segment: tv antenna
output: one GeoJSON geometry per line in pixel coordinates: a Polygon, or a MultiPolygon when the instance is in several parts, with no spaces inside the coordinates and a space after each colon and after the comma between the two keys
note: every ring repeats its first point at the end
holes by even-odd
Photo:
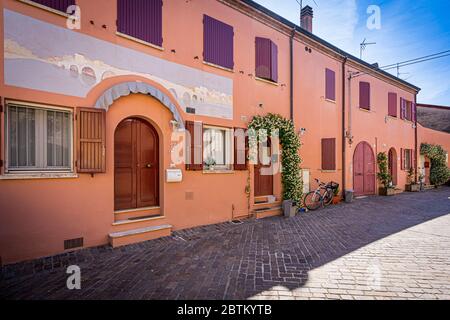
{"type": "MultiPolygon", "coordinates": [[[[300,8],[300,13],[303,8],[303,0],[297,0],[295,1],[299,4],[300,8]]],[[[318,5],[316,1],[314,0],[312,0],[316,6],[317,8],[318,6],[318,5]]]]}
{"type": "Polygon", "coordinates": [[[374,45],[377,43],[375,42],[366,42],[367,39],[365,37],[363,41],[360,45],[360,58],[362,61],[363,53],[368,45],[374,45]]]}

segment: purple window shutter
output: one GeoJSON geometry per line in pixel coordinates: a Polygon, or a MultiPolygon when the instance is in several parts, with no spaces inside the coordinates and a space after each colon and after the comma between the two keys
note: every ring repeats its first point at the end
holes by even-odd
{"type": "Polygon", "coordinates": [[[67,8],[70,6],[75,4],[75,0],[33,0],[33,2],[40,4],[53,9],[56,10],[63,12],[67,12],[67,8]]]}
{"type": "Polygon", "coordinates": [[[405,119],[406,117],[406,100],[402,98],[400,98],[400,117],[401,119],[405,119]]]}
{"type": "Polygon", "coordinates": [[[234,32],[233,27],[206,15],[204,15],[204,48],[203,57],[205,62],[211,63],[230,69],[234,69],[234,43],[233,45],[234,32]]]}
{"type": "Polygon", "coordinates": [[[118,16],[117,21],[118,19],[117,31],[130,36],[161,47],[163,42],[162,35],[162,0],[118,0],[117,4],[118,16]]]}
{"type": "Polygon", "coordinates": [[[322,139],[322,170],[336,170],[336,139],[334,138],[331,138],[327,139],[322,139]]]}
{"type": "Polygon", "coordinates": [[[366,82],[360,82],[360,108],[367,109],[365,110],[370,110],[370,83],[366,82]]]}
{"type": "Polygon", "coordinates": [[[326,89],[326,99],[328,99],[334,101],[336,100],[336,96],[335,77],[335,72],[329,69],[326,69],[326,85],[325,83],[326,89]]]}
{"type": "Polygon", "coordinates": [[[412,103],[412,118],[411,120],[416,123],[417,121],[417,105],[414,103],[412,103]]]}
{"type": "Polygon", "coordinates": [[[275,82],[278,82],[278,49],[276,44],[271,41],[271,77],[270,79],[275,82]]]}
{"type": "Polygon", "coordinates": [[[271,79],[271,43],[269,39],[264,38],[256,37],[255,42],[255,51],[256,77],[266,79],[271,79]]]}
{"type": "Polygon", "coordinates": [[[388,96],[388,115],[393,117],[397,117],[397,94],[395,93],[389,93],[388,96]]]}

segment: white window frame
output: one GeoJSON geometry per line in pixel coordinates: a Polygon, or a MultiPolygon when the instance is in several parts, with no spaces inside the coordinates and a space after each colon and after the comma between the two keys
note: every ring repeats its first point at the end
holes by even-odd
{"type": "Polygon", "coordinates": [[[233,128],[214,126],[204,125],[203,128],[203,137],[202,135],[203,147],[202,158],[204,166],[204,171],[212,171],[212,169],[207,169],[205,165],[205,140],[204,135],[207,130],[210,129],[225,131],[225,151],[224,149],[225,155],[225,165],[215,165],[214,170],[233,171],[234,155],[234,132],[233,128]]]}
{"type": "Polygon", "coordinates": [[[5,150],[4,148],[5,156],[5,175],[38,174],[61,174],[74,173],[74,113],[73,109],[64,107],[48,105],[12,100],[7,100],[5,103],[5,118],[4,122],[5,150]],[[66,169],[59,168],[51,169],[44,169],[40,168],[34,169],[9,169],[9,145],[10,141],[9,132],[9,106],[13,106],[52,111],[59,111],[69,113],[70,117],[69,124],[70,124],[69,133],[69,139],[70,143],[69,152],[69,161],[70,167],[66,169]]]}

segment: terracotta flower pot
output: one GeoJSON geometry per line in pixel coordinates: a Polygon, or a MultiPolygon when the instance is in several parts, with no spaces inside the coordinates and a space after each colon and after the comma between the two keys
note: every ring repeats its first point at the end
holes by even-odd
{"type": "Polygon", "coordinates": [[[340,203],[342,200],[343,199],[339,196],[334,196],[333,199],[332,203],[335,205],[340,203]]]}

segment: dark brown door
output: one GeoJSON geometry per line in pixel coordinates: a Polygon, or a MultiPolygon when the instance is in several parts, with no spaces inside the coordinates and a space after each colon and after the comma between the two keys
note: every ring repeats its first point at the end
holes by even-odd
{"type": "Polygon", "coordinates": [[[158,136],[154,128],[146,121],[139,119],[130,118],[125,120],[118,125],[115,134],[115,210],[124,210],[155,206],[159,205],[159,145],[158,136]]]}
{"type": "Polygon", "coordinates": [[[391,175],[392,179],[392,183],[395,187],[397,184],[397,157],[395,149],[391,148],[388,155],[389,165],[389,174],[391,175]]]}
{"type": "Polygon", "coordinates": [[[371,146],[366,142],[361,142],[356,148],[354,155],[353,163],[354,179],[353,178],[354,185],[354,189],[355,195],[359,196],[364,195],[371,195],[375,194],[375,160],[373,152],[371,146]]]}
{"type": "MultiPolygon", "coordinates": [[[[254,166],[254,175],[255,197],[273,195],[273,175],[270,170],[271,164],[266,165],[261,163],[254,166]]],[[[266,147],[266,156],[271,157],[271,148],[270,144],[266,147]]]]}

